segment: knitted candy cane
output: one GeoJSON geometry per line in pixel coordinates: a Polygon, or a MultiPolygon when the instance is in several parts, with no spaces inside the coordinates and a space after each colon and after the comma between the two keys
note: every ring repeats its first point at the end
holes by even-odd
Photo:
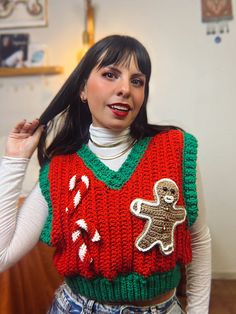
{"type": "MultiPolygon", "coordinates": [[[[72,241],[77,243],[79,246],[78,254],[81,261],[88,264],[92,262],[92,259],[88,251],[87,246],[84,241],[82,231],[86,232],[92,242],[97,242],[100,240],[100,236],[97,230],[91,222],[85,221],[85,219],[80,219],[76,221],[78,227],[72,234],[72,241]]],[[[69,191],[73,192],[71,200],[69,204],[66,208],[66,212],[72,214],[79,204],[82,198],[85,194],[89,186],[89,178],[85,175],[78,177],[75,175],[70,178],[69,184],[69,191]]]]}
{"type": "Polygon", "coordinates": [[[77,241],[77,243],[79,246],[78,254],[81,261],[88,264],[92,262],[93,260],[90,255],[88,251],[87,246],[84,241],[82,234],[83,231],[87,232],[89,237],[92,242],[96,242],[100,241],[100,236],[97,230],[91,222],[85,221],[85,219],[80,219],[76,221],[76,223],[79,227],[77,230],[72,233],[72,241],[75,242],[77,241]]]}
{"type": "Polygon", "coordinates": [[[73,175],[75,176],[72,176],[69,182],[69,191],[72,191],[72,198],[69,204],[66,208],[66,212],[72,214],[76,208],[79,204],[82,198],[86,192],[89,186],[89,180],[87,176],[85,175],[78,177],[77,175],[73,175]]]}

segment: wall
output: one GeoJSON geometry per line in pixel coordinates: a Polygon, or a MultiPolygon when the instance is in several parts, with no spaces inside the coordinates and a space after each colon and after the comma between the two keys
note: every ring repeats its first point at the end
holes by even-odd
{"type": "MultiPolygon", "coordinates": [[[[215,44],[214,37],[206,35],[206,27],[201,22],[200,1],[178,0],[180,1],[160,0],[121,0],[117,1],[93,0],[96,11],[96,40],[111,33],[119,33],[133,35],[143,42],[151,55],[153,67],[148,113],[151,121],[157,123],[175,123],[197,136],[199,143],[199,166],[202,180],[203,198],[207,213],[207,218],[211,231],[213,242],[213,272],[215,277],[236,278],[236,252],[234,243],[236,224],[236,213],[233,198],[235,185],[234,180],[236,175],[235,146],[236,127],[234,123],[236,92],[234,85],[236,73],[236,67],[234,59],[236,52],[236,21],[229,22],[230,33],[222,35],[222,44],[215,44]]],[[[76,64],[76,55],[81,47],[81,33],[83,29],[83,0],[64,1],[60,0],[49,0],[49,28],[29,29],[32,41],[45,43],[50,47],[50,63],[65,66],[65,71],[63,75],[48,77],[47,76],[0,79],[0,95],[1,99],[0,114],[1,118],[0,133],[2,141],[14,122],[24,117],[29,118],[37,117],[55,94],[59,87],[76,64]]],[[[24,187],[24,192],[27,193],[36,179],[38,170],[34,161],[24,187]]],[[[236,8],[236,0],[233,0],[233,7],[236,8]]]]}

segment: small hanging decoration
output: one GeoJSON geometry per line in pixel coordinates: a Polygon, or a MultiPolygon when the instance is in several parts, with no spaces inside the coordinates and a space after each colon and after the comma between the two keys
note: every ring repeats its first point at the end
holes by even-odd
{"type": "Polygon", "coordinates": [[[229,29],[228,22],[229,21],[233,19],[232,6],[232,1],[230,0],[201,0],[202,8],[202,22],[207,24],[207,29],[206,31],[207,35],[216,35],[214,42],[219,43],[221,42],[221,35],[224,33],[229,33],[229,29]]]}

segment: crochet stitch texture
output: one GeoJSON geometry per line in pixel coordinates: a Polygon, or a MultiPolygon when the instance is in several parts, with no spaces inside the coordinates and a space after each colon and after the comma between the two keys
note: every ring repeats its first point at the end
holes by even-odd
{"type": "Polygon", "coordinates": [[[197,216],[196,171],[196,164],[197,142],[193,136],[176,130],[161,133],[152,138],[146,138],[137,142],[126,160],[118,171],[111,170],[98,159],[85,145],[75,154],[54,157],[50,163],[40,170],[40,186],[49,206],[49,215],[41,235],[41,240],[56,247],[54,262],[58,272],[64,276],[66,281],[73,291],[100,301],[126,301],[147,300],[172,289],[178,285],[180,278],[180,264],[185,265],[191,261],[191,248],[190,233],[188,227],[193,224],[197,216]],[[130,205],[134,199],[139,198],[153,201],[153,187],[156,181],[167,177],[176,183],[179,189],[179,198],[177,205],[185,207],[187,212],[187,220],[177,226],[174,235],[174,251],[168,256],[161,253],[158,244],[146,252],[139,251],[135,246],[135,242],[145,226],[145,221],[133,215],[130,210],[130,205]],[[68,209],[68,204],[78,195],[75,209],[68,209]],[[89,183],[88,188],[83,188],[82,176],[88,177],[89,183]],[[74,189],[70,190],[70,180],[76,175],[77,181],[73,183],[74,189]],[[97,230],[99,236],[94,238],[97,230]]]}

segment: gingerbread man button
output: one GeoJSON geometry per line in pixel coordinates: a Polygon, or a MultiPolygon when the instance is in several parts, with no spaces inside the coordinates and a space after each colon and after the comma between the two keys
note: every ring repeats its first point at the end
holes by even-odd
{"type": "Polygon", "coordinates": [[[174,233],[176,226],[185,221],[186,217],[186,211],[184,207],[176,206],[176,204],[179,198],[179,190],[177,184],[173,180],[165,178],[158,181],[154,184],[153,193],[154,191],[154,201],[150,201],[138,198],[132,201],[130,208],[132,213],[138,217],[147,220],[144,228],[142,232],[138,237],[135,244],[139,251],[145,252],[151,249],[157,244],[159,244],[160,250],[164,255],[170,255],[174,250],[174,233]]]}

